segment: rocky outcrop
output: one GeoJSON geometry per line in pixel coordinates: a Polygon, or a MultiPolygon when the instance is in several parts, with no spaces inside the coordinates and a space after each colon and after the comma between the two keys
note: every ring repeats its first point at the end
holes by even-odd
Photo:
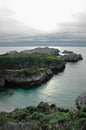
{"type": "MultiPolygon", "coordinates": [[[[52,66],[51,64],[50,68],[46,68],[45,70],[45,67],[43,71],[43,69],[41,70],[42,69],[37,70],[38,72],[31,74],[28,73],[28,70],[6,70],[2,73],[2,77],[0,79],[0,92],[1,92],[9,88],[16,88],[20,87],[21,88],[28,89],[39,86],[40,85],[46,82],[50,79],[51,79],[51,78],[55,73],[63,71],[65,67],[65,64],[61,63],[63,64],[61,64],[57,66],[52,66]]],[[[33,68],[32,71],[34,70],[33,68]]]]}
{"type": "Polygon", "coordinates": [[[24,72],[19,71],[21,70],[13,70],[15,71],[11,70],[7,70],[3,76],[4,77],[0,79],[0,91],[2,91],[8,88],[18,88],[18,87],[26,89],[32,88],[37,86],[47,81],[53,76],[53,72],[49,69],[47,69],[41,72],[41,70],[39,73],[31,75],[28,75],[24,72]]]}
{"type": "Polygon", "coordinates": [[[78,111],[85,106],[86,106],[86,91],[79,96],[78,97],[76,100],[74,105],[72,109],[73,112],[77,112],[78,111]]]}
{"type": "Polygon", "coordinates": [[[74,51],[65,50],[61,53],[68,54],[74,53],[72,52],[74,51]]]}
{"type": "Polygon", "coordinates": [[[45,47],[43,48],[39,47],[31,50],[25,50],[20,52],[23,53],[45,53],[55,55],[57,55],[58,57],[60,50],[53,48],[45,47]]]}
{"type": "Polygon", "coordinates": [[[66,52],[66,54],[62,55],[63,60],[65,60],[67,62],[76,62],[83,59],[81,54],[77,54],[73,52],[66,52]]]}
{"type": "Polygon", "coordinates": [[[29,54],[23,53],[18,53],[14,54],[10,54],[2,55],[0,57],[0,91],[2,91],[8,88],[19,88],[17,87],[28,89],[28,88],[32,88],[38,86],[47,81],[52,77],[55,73],[63,71],[65,67],[65,63],[63,59],[59,57],[52,55],[40,53],[33,53],[29,54]]]}
{"type": "Polygon", "coordinates": [[[9,51],[11,52],[7,52],[7,54],[15,54],[19,52],[16,51],[9,51]]]}

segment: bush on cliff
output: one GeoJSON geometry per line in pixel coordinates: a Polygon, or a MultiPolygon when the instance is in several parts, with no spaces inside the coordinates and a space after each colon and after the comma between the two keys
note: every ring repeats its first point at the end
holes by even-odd
{"type": "MultiPolygon", "coordinates": [[[[47,103],[45,103],[41,102],[37,107],[35,106],[31,106],[23,109],[19,109],[12,111],[14,112],[7,113],[3,112],[5,113],[0,113],[0,129],[3,130],[13,130],[11,129],[18,130],[26,129],[27,128],[29,130],[58,130],[56,129],[63,130],[85,130],[86,128],[86,118],[82,116],[79,116],[79,114],[82,110],[82,109],[75,113],[74,113],[70,111],[60,112],[57,106],[56,112],[55,110],[53,114],[51,111],[51,105],[50,105],[47,103]]],[[[85,109],[83,112],[86,114],[86,113],[85,109]]]]}
{"type": "Polygon", "coordinates": [[[17,69],[32,68],[42,68],[47,67],[51,64],[57,65],[62,63],[64,61],[59,57],[47,54],[35,53],[31,54],[17,53],[18,54],[13,54],[1,55],[0,58],[0,69],[17,69]]]}

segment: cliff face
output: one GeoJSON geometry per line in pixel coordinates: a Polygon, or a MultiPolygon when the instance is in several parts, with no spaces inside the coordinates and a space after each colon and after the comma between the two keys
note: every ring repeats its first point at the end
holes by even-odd
{"type": "Polygon", "coordinates": [[[5,71],[5,75],[4,73],[3,78],[0,79],[0,87],[1,85],[0,89],[3,90],[7,89],[8,88],[15,88],[20,87],[26,89],[38,86],[39,85],[44,82],[45,82],[50,79],[53,75],[53,72],[49,69],[45,69],[47,70],[43,70],[41,73],[41,71],[35,74],[29,75],[30,74],[23,72],[25,71],[17,70],[13,70],[5,71]]]}

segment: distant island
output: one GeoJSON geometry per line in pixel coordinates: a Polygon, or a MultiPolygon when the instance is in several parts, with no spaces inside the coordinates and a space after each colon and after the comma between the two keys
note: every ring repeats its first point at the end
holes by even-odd
{"type": "Polygon", "coordinates": [[[72,40],[56,40],[56,41],[52,39],[52,42],[50,39],[49,41],[47,40],[39,41],[41,40],[32,40],[34,41],[30,40],[29,41],[27,40],[20,40],[16,41],[18,40],[8,41],[10,40],[6,41],[0,41],[0,47],[17,47],[20,46],[18,47],[25,46],[40,46],[38,45],[43,46],[60,46],[65,47],[65,46],[69,47],[67,46],[71,47],[69,46],[74,47],[86,47],[86,40],[74,40],[76,41],[72,40]]]}
{"type": "Polygon", "coordinates": [[[12,36],[11,34],[11,37],[5,37],[7,38],[3,37],[3,39],[1,36],[0,42],[0,46],[6,47],[7,45],[7,47],[10,46],[86,46],[86,33],[84,32],[69,32],[71,33],[66,32],[60,33],[61,32],[57,33],[51,33],[47,34],[49,33],[44,34],[32,35],[28,34],[30,35],[14,35],[12,36]]]}

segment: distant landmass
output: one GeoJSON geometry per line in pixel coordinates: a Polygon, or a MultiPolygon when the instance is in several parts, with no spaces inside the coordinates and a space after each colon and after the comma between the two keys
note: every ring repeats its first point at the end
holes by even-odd
{"type": "Polygon", "coordinates": [[[0,46],[86,46],[86,33],[70,33],[64,32],[66,33],[60,33],[46,34],[42,35],[44,34],[36,35],[16,35],[16,34],[11,36],[7,36],[3,38],[0,38],[0,46]]]}
{"type": "Polygon", "coordinates": [[[7,47],[12,46],[86,46],[86,41],[11,41],[7,42],[9,41],[3,41],[5,42],[0,42],[0,46],[2,47],[6,47],[7,45],[7,47]]]}

